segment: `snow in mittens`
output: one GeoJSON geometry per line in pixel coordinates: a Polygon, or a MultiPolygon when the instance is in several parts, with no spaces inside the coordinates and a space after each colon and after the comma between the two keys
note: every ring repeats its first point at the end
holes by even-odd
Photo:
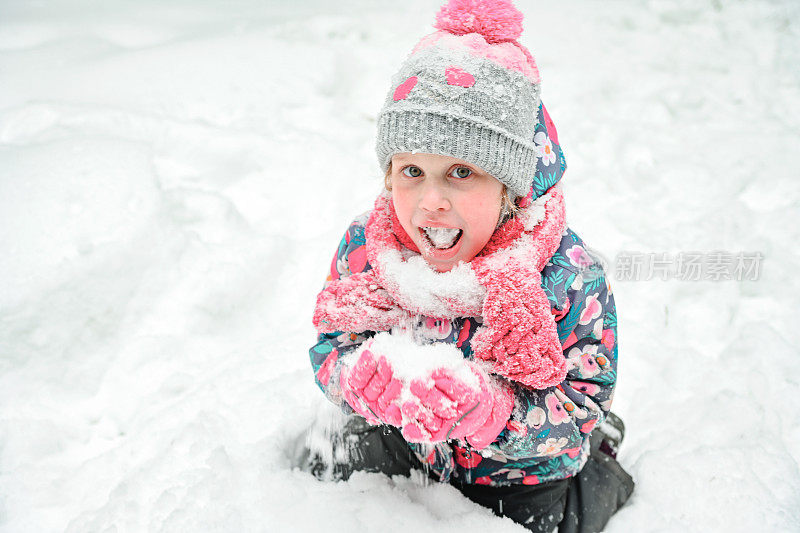
{"type": "MultiPolygon", "coordinates": [[[[385,357],[390,364],[394,375],[404,381],[409,382],[415,378],[429,375],[433,371],[439,368],[444,368],[452,371],[455,376],[475,387],[479,385],[475,375],[463,362],[464,358],[462,352],[452,344],[438,343],[421,343],[411,332],[397,327],[397,331],[379,333],[374,336],[369,348],[375,355],[385,357]]],[[[357,359],[360,350],[347,356],[348,359],[357,359]]]]}
{"type": "MultiPolygon", "coordinates": [[[[395,69],[431,26],[442,0],[261,2],[256,0],[191,2],[46,0],[0,5],[0,532],[146,531],[521,532],[523,528],[465,499],[454,487],[360,473],[344,483],[321,482],[291,466],[295,448],[315,418],[337,416],[314,382],[307,351],[316,338],[310,319],[337,244],[353,216],[370,208],[384,181],[374,154],[375,120],[395,69]]],[[[761,253],[758,280],[686,281],[643,272],[637,282],[608,266],[619,315],[619,381],[613,408],[628,426],[618,459],[638,483],[630,502],[610,521],[606,531],[800,531],[800,432],[797,331],[800,259],[793,248],[800,239],[800,150],[800,5],[792,0],[686,0],[615,3],[516,1],[525,16],[522,40],[536,57],[542,76],[542,97],[557,126],[568,164],[563,183],[569,226],[613,266],[621,253],[761,253]]]]}

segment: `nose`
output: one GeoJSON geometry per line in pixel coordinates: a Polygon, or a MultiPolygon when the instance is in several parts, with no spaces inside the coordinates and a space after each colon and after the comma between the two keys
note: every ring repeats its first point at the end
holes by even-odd
{"type": "Polygon", "coordinates": [[[425,211],[435,212],[436,211],[444,211],[450,209],[451,205],[447,191],[445,186],[433,180],[424,182],[422,193],[419,204],[419,208],[425,211]]]}

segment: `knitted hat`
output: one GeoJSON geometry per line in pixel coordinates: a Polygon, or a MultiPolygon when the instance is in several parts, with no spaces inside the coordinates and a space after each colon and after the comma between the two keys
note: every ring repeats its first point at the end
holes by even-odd
{"type": "Polygon", "coordinates": [[[439,30],[420,41],[394,77],[391,88],[378,118],[377,155],[385,173],[394,154],[405,152],[431,153],[455,157],[477,165],[506,185],[513,196],[528,196],[537,163],[537,152],[534,138],[540,102],[540,76],[534,57],[516,40],[522,32],[522,14],[507,0],[451,0],[437,13],[435,27],[439,30]]]}

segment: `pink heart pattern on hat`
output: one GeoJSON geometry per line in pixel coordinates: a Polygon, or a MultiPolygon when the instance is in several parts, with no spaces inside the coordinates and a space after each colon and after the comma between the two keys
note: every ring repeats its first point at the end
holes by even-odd
{"type": "Polygon", "coordinates": [[[405,99],[413,88],[414,88],[417,82],[417,76],[411,76],[405,81],[396,88],[393,95],[393,101],[399,101],[405,99]]]}
{"type": "Polygon", "coordinates": [[[474,85],[475,79],[473,75],[456,66],[451,66],[447,68],[445,73],[448,84],[468,88],[474,85]]]}

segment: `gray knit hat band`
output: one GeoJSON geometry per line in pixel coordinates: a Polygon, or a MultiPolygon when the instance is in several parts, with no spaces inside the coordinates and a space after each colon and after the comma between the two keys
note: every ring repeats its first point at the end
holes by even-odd
{"type": "Polygon", "coordinates": [[[536,149],[532,140],[524,143],[493,127],[468,118],[447,116],[422,110],[409,110],[397,112],[383,112],[379,119],[377,139],[377,153],[382,169],[387,169],[394,153],[415,152],[445,155],[471,162],[498,179],[507,186],[513,197],[527,195],[530,188],[533,172],[536,167],[536,149]]]}

